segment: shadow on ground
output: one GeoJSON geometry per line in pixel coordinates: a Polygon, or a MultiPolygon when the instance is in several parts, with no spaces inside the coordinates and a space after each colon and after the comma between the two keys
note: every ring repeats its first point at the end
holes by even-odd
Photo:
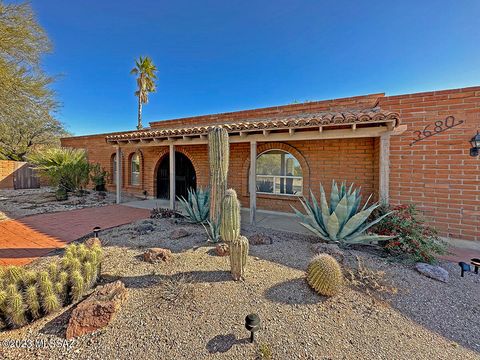
{"type": "Polygon", "coordinates": [[[264,296],[270,301],[280,303],[292,305],[296,304],[301,305],[305,305],[318,304],[326,300],[328,298],[320,296],[310,289],[304,278],[298,278],[279,283],[271,287],[264,292],[264,296]],[[284,295],[288,293],[288,297],[284,295]]]}
{"type": "Polygon", "coordinates": [[[245,344],[249,342],[248,338],[241,339],[237,339],[234,334],[230,334],[226,335],[218,335],[208,341],[206,348],[210,354],[220,353],[224,353],[231,349],[235,345],[245,344]]]}

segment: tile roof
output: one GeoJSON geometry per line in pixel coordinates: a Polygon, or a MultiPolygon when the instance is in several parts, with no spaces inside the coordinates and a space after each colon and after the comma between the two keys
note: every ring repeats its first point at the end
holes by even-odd
{"type": "Polygon", "coordinates": [[[308,113],[292,115],[280,115],[273,117],[219,124],[170,128],[160,129],[148,129],[106,136],[106,141],[144,139],[159,137],[198,135],[206,135],[211,128],[218,127],[223,127],[229,132],[264,130],[307,128],[312,127],[325,126],[346,125],[376,123],[386,122],[393,123],[394,128],[400,124],[399,114],[394,112],[383,110],[378,107],[368,109],[352,110],[337,112],[326,112],[308,113]]]}

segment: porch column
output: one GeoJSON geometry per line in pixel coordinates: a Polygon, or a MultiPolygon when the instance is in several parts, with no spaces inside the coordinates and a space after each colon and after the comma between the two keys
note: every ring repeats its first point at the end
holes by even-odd
{"type": "Polygon", "coordinates": [[[176,177],[175,170],[175,145],[170,143],[169,148],[169,173],[170,195],[170,208],[175,211],[175,195],[176,191],[175,186],[175,181],[176,177]]]}
{"type": "Polygon", "coordinates": [[[250,203],[250,223],[255,226],[256,204],[256,168],[257,146],[257,141],[251,141],[250,146],[250,164],[249,181],[250,203]]]}
{"type": "Polygon", "coordinates": [[[116,180],[115,178],[116,186],[116,203],[119,204],[121,203],[121,193],[122,183],[121,185],[122,177],[122,170],[121,166],[122,162],[121,159],[122,153],[119,145],[116,148],[116,180]]]}
{"type": "Polygon", "coordinates": [[[389,199],[389,185],[390,163],[390,134],[389,133],[385,134],[382,134],[379,139],[380,143],[379,150],[379,197],[382,202],[388,203],[389,199]]]}

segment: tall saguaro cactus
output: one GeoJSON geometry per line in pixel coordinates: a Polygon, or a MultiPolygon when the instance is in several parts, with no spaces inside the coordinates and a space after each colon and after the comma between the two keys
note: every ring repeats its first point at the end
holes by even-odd
{"type": "Polygon", "coordinates": [[[240,236],[240,206],[235,189],[227,189],[222,204],[221,218],[220,229],[220,234],[222,238],[225,242],[229,243],[236,239],[240,236]]]}
{"type": "Polygon", "coordinates": [[[210,221],[214,224],[219,224],[222,201],[226,191],[229,162],[229,150],[228,133],[224,128],[216,127],[209,131],[208,138],[209,161],[210,167],[210,185],[211,189],[210,202],[210,221]]]}

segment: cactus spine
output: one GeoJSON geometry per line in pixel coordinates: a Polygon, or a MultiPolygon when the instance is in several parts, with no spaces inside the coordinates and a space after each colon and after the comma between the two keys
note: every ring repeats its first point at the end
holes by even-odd
{"type": "Polygon", "coordinates": [[[9,266],[6,268],[6,272],[5,277],[6,275],[7,284],[13,284],[18,285],[23,281],[24,277],[24,269],[21,268],[17,266],[9,266]]]}
{"type": "Polygon", "coordinates": [[[220,234],[222,238],[225,242],[229,243],[236,239],[240,236],[240,205],[238,200],[237,195],[234,189],[228,189],[225,194],[222,204],[221,220],[220,225],[220,234]]]}
{"type": "Polygon", "coordinates": [[[208,132],[208,146],[210,170],[210,185],[211,189],[210,202],[210,221],[214,224],[218,224],[220,217],[222,201],[226,191],[229,162],[229,150],[228,133],[224,128],[216,127],[208,132]]]}
{"type": "Polygon", "coordinates": [[[7,286],[6,295],[6,316],[8,321],[14,326],[20,326],[24,325],[26,321],[25,314],[25,308],[22,296],[15,284],[11,284],[7,286]]]}
{"type": "Polygon", "coordinates": [[[332,296],[338,293],[343,284],[343,275],[339,264],[333,257],[327,254],[319,254],[311,260],[307,270],[307,281],[312,288],[318,293],[325,296],[332,296]]]}
{"type": "Polygon", "coordinates": [[[84,289],[84,280],[80,272],[81,271],[73,271],[71,275],[71,280],[72,284],[71,295],[73,301],[75,302],[81,299],[84,289]]]}
{"type": "Polygon", "coordinates": [[[35,285],[29,285],[26,290],[25,293],[25,298],[27,306],[31,315],[33,319],[36,319],[40,317],[40,305],[38,297],[37,288],[35,285]]]}
{"type": "Polygon", "coordinates": [[[249,243],[248,239],[244,236],[239,236],[234,240],[229,243],[230,251],[230,257],[231,273],[234,280],[236,281],[244,278],[248,255],[249,249],[249,243]]]}

